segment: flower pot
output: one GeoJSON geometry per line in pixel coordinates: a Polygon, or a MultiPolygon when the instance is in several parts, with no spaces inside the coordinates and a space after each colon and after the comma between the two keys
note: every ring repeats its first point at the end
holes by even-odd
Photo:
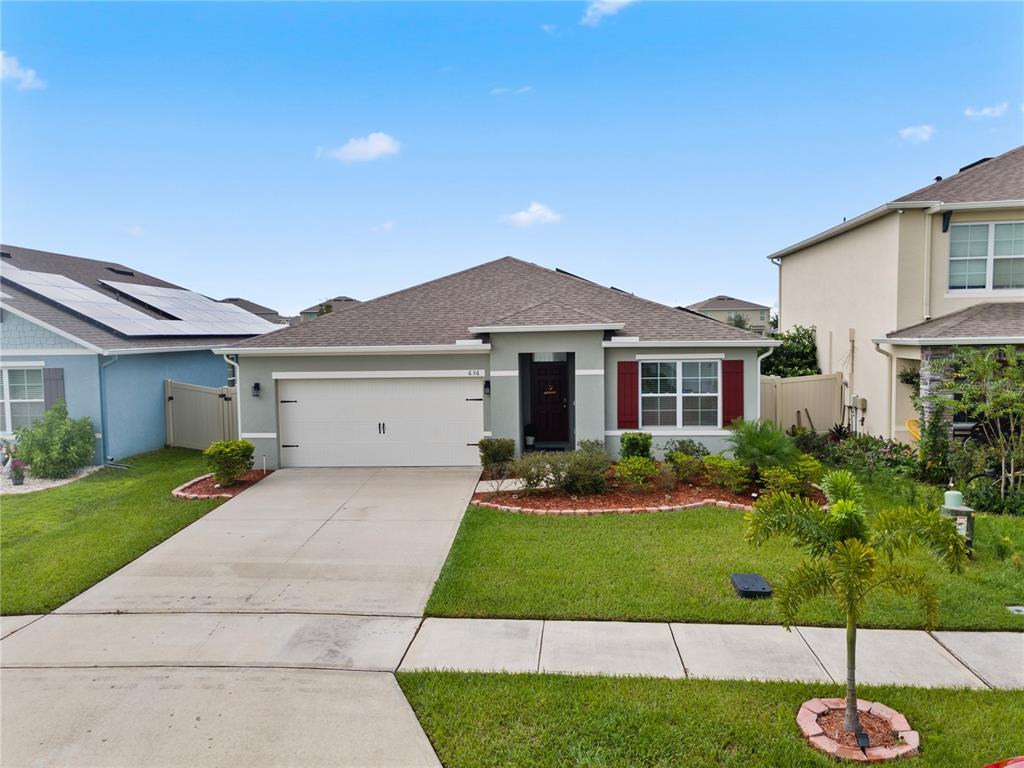
{"type": "Polygon", "coordinates": [[[533,447],[535,442],[535,437],[533,436],[526,436],[525,439],[527,448],[528,447],[533,447]]]}
{"type": "Polygon", "coordinates": [[[24,481],[24,476],[13,476],[12,474],[11,479],[12,485],[19,486],[23,485],[24,481]]]}

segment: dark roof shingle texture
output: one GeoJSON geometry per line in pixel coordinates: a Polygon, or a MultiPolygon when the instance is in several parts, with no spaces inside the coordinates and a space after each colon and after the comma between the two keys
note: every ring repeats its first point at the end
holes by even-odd
{"type": "Polygon", "coordinates": [[[888,333],[886,337],[896,339],[951,338],[1024,338],[1024,302],[985,302],[921,323],[888,333]]]}
{"type": "Polygon", "coordinates": [[[897,199],[892,202],[938,202],[947,203],[990,202],[1012,200],[1024,200],[1024,145],[973,167],[967,169],[897,199]]]}
{"type": "Polygon", "coordinates": [[[575,324],[608,321],[626,325],[617,335],[637,336],[646,341],[749,341],[753,347],[764,338],[685,310],[676,309],[529,263],[506,257],[347,308],[344,312],[328,315],[233,345],[239,348],[386,346],[449,344],[472,337],[467,328],[504,323],[511,325],[549,325],[571,320],[575,324]]]}
{"type": "Polygon", "coordinates": [[[694,311],[709,310],[754,310],[769,309],[769,307],[723,295],[719,295],[697,303],[689,305],[687,308],[694,311]]]}

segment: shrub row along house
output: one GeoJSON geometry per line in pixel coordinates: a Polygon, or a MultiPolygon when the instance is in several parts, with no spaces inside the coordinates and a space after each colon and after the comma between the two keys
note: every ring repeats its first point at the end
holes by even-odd
{"type": "Polygon", "coordinates": [[[725,429],[734,419],[759,417],[759,362],[777,342],[684,309],[670,307],[566,273],[510,258],[503,258],[240,343],[222,345],[216,350],[238,362],[240,436],[254,443],[258,464],[265,457],[268,466],[478,465],[477,441],[486,436],[514,439],[518,452],[530,441],[537,447],[569,449],[582,440],[601,440],[614,457],[623,431],[641,429],[654,434],[656,447],[677,436],[693,437],[717,451],[724,447],[725,429]]]}
{"type": "Polygon", "coordinates": [[[225,386],[230,367],[211,349],[280,327],[234,305],[213,300],[118,263],[93,260],[4,245],[0,254],[0,339],[2,343],[2,378],[0,382],[0,437],[11,438],[16,428],[32,424],[56,401],[65,400],[71,418],[89,417],[96,431],[95,461],[99,463],[162,447],[165,443],[164,379],[206,386],[225,386]]]}
{"type": "Polygon", "coordinates": [[[943,375],[932,363],[948,354],[952,346],[1024,345],[1024,146],[971,164],[956,173],[769,256],[779,265],[780,329],[813,325],[817,330],[818,359],[823,373],[843,372],[854,409],[854,424],[867,433],[909,441],[906,421],[916,416],[912,400],[918,373],[922,394],[928,394],[943,375]]]}

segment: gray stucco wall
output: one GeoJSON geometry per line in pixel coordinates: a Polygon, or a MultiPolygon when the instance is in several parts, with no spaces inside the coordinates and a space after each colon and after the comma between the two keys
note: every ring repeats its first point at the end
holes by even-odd
{"type": "MultiPolygon", "coordinates": [[[[633,347],[617,349],[605,348],[605,418],[607,426],[605,437],[606,448],[613,457],[618,457],[620,442],[617,424],[617,365],[619,361],[637,361],[637,355],[702,355],[714,360],[716,355],[725,355],[724,360],[742,360],[744,364],[744,419],[756,419],[759,382],[757,374],[757,351],[753,349],[721,348],[657,348],[633,347]]],[[[683,430],[642,430],[653,433],[655,452],[661,457],[663,445],[670,439],[689,438],[702,442],[711,452],[719,453],[725,450],[727,432],[723,429],[694,428],[683,430]]]]}
{"type": "MultiPolygon", "coordinates": [[[[489,376],[489,362],[487,353],[459,353],[461,354],[388,355],[241,356],[238,386],[241,414],[240,435],[254,444],[256,465],[261,467],[265,458],[267,468],[277,468],[279,464],[278,418],[277,387],[272,372],[331,371],[358,371],[453,370],[484,369],[485,376],[489,376]],[[260,382],[262,394],[258,399],[251,396],[252,384],[260,382]]],[[[491,398],[484,396],[484,430],[490,430],[491,410],[491,398]]]]}

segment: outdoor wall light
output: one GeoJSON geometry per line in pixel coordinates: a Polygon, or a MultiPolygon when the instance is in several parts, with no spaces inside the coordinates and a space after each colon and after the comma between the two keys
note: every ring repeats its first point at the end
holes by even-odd
{"type": "Polygon", "coordinates": [[[259,382],[255,382],[252,386],[251,391],[252,396],[258,399],[261,395],[261,386],[259,382]]]}
{"type": "Polygon", "coordinates": [[[491,384],[490,380],[485,380],[483,387],[483,392],[486,396],[491,394],[491,384]]]}

